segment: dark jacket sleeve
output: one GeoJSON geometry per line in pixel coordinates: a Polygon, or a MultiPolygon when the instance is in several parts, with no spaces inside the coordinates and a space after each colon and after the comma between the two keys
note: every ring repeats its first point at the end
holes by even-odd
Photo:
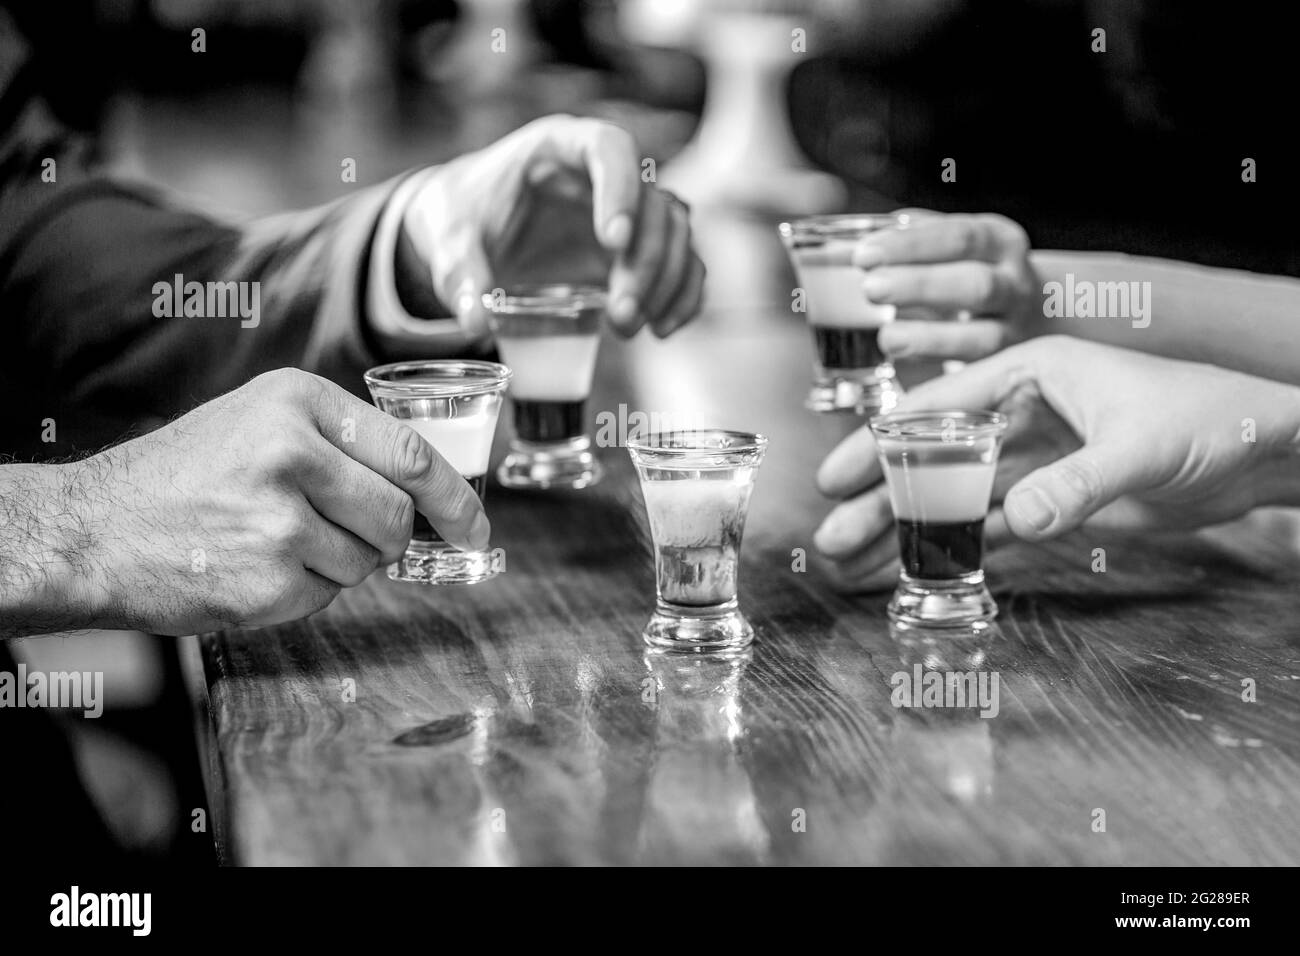
{"type": "Polygon", "coordinates": [[[394,180],[321,208],[239,224],[204,215],[151,189],[112,182],[96,173],[81,140],[58,122],[40,96],[26,87],[24,43],[0,9],[0,452],[23,458],[61,456],[89,450],[162,421],[272,368],[293,365],[331,377],[358,394],[365,394],[359,373],[376,360],[363,335],[362,314],[370,239],[394,180]],[[245,305],[258,304],[257,316],[208,314],[208,296],[201,315],[174,314],[176,278],[184,291],[187,283],[222,283],[212,304],[231,303],[229,282],[242,283],[245,305]]]}

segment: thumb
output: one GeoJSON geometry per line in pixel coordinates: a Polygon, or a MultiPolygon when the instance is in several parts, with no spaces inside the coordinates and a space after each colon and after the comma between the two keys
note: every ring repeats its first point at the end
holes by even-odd
{"type": "Polygon", "coordinates": [[[1019,538],[1032,541],[1049,539],[1073,530],[1106,505],[1140,486],[1142,456],[1114,445],[1085,447],[1029,474],[1010,489],[1005,498],[1003,507],[1008,527],[1019,538]]]}
{"type": "Polygon", "coordinates": [[[476,241],[466,244],[462,249],[457,263],[446,276],[446,285],[451,297],[450,305],[465,336],[471,339],[481,338],[488,333],[487,311],[482,301],[483,294],[491,291],[492,273],[487,257],[480,244],[476,241]]]}

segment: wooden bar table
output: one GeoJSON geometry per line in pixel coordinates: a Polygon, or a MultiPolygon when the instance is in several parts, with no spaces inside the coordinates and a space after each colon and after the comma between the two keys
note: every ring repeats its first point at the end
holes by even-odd
{"type": "MultiPolygon", "coordinates": [[[[380,572],[304,622],[190,638],[186,657],[202,719],[214,833],[223,862],[254,864],[1300,864],[1300,570],[1294,534],[1267,515],[1211,533],[1140,538],[1079,533],[1045,546],[1018,545],[992,552],[985,564],[1003,615],[991,640],[915,644],[889,630],[884,595],[840,596],[819,573],[810,538],[829,506],[812,487],[816,464],[857,421],[804,411],[812,352],[806,326],[787,308],[792,281],[770,227],[718,223],[701,238],[716,277],[707,314],[670,341],[606,339],[588,416],[689,409],[705,424],[764,432],[771,444],[757,481],[742,553],[741,605],[758,633],[750,654],[731,660],[646,654],[639,634],[654,605],[654,568],[637,481],[624,448],[601,448],[607,479],[587,491],[529,495],[490,487],[486,505],[507,572],[479,586],[435,588],[391,582],[380,572]],[[998,710],[894,707],[895,676],[918,667],[997,673],[998,710]],[[1097,547],[1106,549],[1106,571],[1093,571],[1097,547]]],[[[503,412],[496,458],[511,426],[503,412]]]]}

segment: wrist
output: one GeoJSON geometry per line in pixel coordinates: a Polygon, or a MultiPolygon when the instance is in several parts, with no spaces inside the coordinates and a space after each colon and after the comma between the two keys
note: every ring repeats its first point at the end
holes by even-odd
{"type": "Polygon", "coordinates": [[[426,260],[422,258],[417,250],[404,219],[397,231],[394,255],[394,286],[400,306],[413,318],[424,321],[455,318],[451,311],[441,302],[434,287],[431,273],[426,260]]]}
{"type": "Polygon", "coordinates": [[[437,295],[429,263],[429,253],[418,230],[412,227],[414,207],[428,191],[425,187],[437,168],[413,172],[394,189],[380,216],[371,246],[366,297],[366,321],[386,352],[411,340],[434,344],[431,340],[462,338],[459,322],[437,295]]]}
{"type": "Polygon", "coordinates": [[[105,586],[96,556],[98,535],[86,504],[100,482],[88,473],[87,461],[55,465],[18,464],[0,467],[0,635],[15,636],[81,628],[107,623],[113,602],[105,586]]]}

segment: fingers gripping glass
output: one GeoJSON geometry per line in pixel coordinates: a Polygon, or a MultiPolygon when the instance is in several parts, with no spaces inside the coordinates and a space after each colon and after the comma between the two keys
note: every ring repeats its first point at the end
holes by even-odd
{"type": "MultiPolygon", "coordinates": [[[[371,369],[364,376],[377,407],[417,431],[471,485],[482,501],[484,495],[489,458],[503,393],[511,377],[511,369],[496,363],[473,361],[422,361],[390,364],[371,369]]],[[[500,572],[499,564],[489,551],[461,551],[444,540],[424,516],[417,513],[411,541],[402,559],[388,568],[388,576],[395,580],[439,584],[468,584],[487,580],[500,572]]]]}
{"type": "Polygon", "coordinates": [[[779,230],[803,294],[803,304],[816,349],[814,381],[804,405],[815,411],[870,414],[892,410],[901,394],[892,364],[886,359],[877,342],[880,327],[896,318],[895,306],[869,303],[861,287],[866,273],[852,264],[853,250],[860,239],[879,230],[905,228],[909,220],[905,214],[817,216],[780,224],[779,230]]]}

